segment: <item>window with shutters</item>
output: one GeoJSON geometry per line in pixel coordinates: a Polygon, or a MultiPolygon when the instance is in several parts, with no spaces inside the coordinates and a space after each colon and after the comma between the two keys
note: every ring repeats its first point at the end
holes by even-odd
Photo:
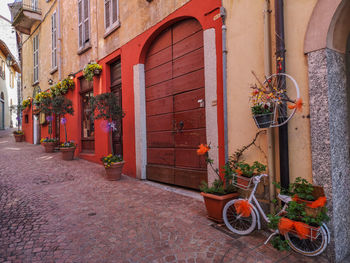
{"type": "Polygon", "coordinates": [[[38,0],[32,0],[31,2],[33,10],[37,10],[38,8],[38,0]]]}
{"type": "Polygon", "coordinates": [[[105,12],[105,29],[107,33],[119,26],[119,0],[104,0],[105,12]]]}
{"type": "Polygon", "coordinates": [[[33,39],[33,62],[34,60],[33,67],[34,71],[33,72],[33,82],[36,83],[38,82],[39,78],[39,60],[38,62],[39,56],[39,39],[37,34],[33,39]]]}
{"type": "Polygon", "coordinates": [[[52,37],[52,48],[51,52],[52,58],[51,67],[52,69],[56,69],[57,67],[57,23],[56,12],[54,12],[51,17],[51,21],[52,37]]]}
{"type": "Polygon", "coordinates": [[[79,44],[79,49],[83,49],[87,45],[89,44],[90,36],[90,30],[89,25],[90,15],[89,0],[78,0],[78,24],[79,44]]]}

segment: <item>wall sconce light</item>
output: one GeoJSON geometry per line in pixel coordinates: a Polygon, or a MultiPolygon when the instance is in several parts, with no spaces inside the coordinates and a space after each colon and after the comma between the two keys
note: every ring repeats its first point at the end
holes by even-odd
{"type": "Polygon", "coordinates": [[[52,85],[53,84],[53,80],[51,79],[49,79],[48,82],[49,85],[52,85]]]}
{"type": "Polygon", "coordinates": [[[68,76],[70,80],[73,80],[75,76],[75,75],[72,71],[68,76]]]}

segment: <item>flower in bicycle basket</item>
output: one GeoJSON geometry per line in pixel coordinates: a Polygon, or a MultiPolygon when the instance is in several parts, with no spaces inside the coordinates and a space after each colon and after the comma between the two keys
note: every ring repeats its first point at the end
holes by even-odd
{"type": "Polygon", "coordinates": [[[241,169],[236,169],[235,172],[237,175],[242,175],[243,173],[241,169]]]}
{"type": "Polygon", "coordinates": [[[204,144],[200,144],[198,149],[197,150],[197,154],[199,155],[203,155],[207,153],[210,149],[210,147],[208,145],[204,144]]]}

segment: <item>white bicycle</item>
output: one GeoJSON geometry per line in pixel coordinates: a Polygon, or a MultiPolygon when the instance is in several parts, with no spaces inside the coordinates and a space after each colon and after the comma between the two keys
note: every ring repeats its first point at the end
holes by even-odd
{"type": "MultiPolygon", "coordinates": [[[[248,235],[255,229],[257,224],[259,230],[261,228],[260,215],[267,223],[271,222],[264,212],[255,196],[256,188],[263,177],[269,177],[265,174],[252,177],[249,182],[249,184],[245,184],[245,186],[237,185],[240,188],[247,190],[252,182],[254,186],[248,200],[244,199],[237,199],[229,201],[225,206],[223,210],[223,216],[226,227],[233,232],[240,235],[248,235]],[[243,200],[249,202],[251,211],[249,216],[243,216],[237,212],[235,203],[243,200]]],[[[330,241],[330,234],[329,230],[325,224],[317,228],[310,227],[309,235],[304,239],[300,239],[296,232],[291,231],[284,234],[284,236],[290,247],[295,251],[306,256],[316,256],[322,253],[326,248],[330,241]]],[[[289,202],[292,200],[290,196],[282,195],[278,195],[278,198],[285,203],[281,211],[276,215],[280,215],[285,212],[289,202]]],[[[272,236],[279,234],[279,230],[275,230],[266,241],[265,244],[269,241],[272,236]]]]}

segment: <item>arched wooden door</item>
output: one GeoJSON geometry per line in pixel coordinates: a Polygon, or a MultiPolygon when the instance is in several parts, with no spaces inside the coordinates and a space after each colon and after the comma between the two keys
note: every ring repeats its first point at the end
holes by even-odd
{"type": "Polygon", "coordinates": [[[147,179],[197,189],[202,181],[207,181],[207,168],[204,157],[196,155],[196,150],[201,143],[206,143],[205,99],[204,66],[203,31],[199,22],[193,19],[188,19],[175,24],[161,33],[150,46],[145,62],[146,100],[147,144],[147,179]]]}

